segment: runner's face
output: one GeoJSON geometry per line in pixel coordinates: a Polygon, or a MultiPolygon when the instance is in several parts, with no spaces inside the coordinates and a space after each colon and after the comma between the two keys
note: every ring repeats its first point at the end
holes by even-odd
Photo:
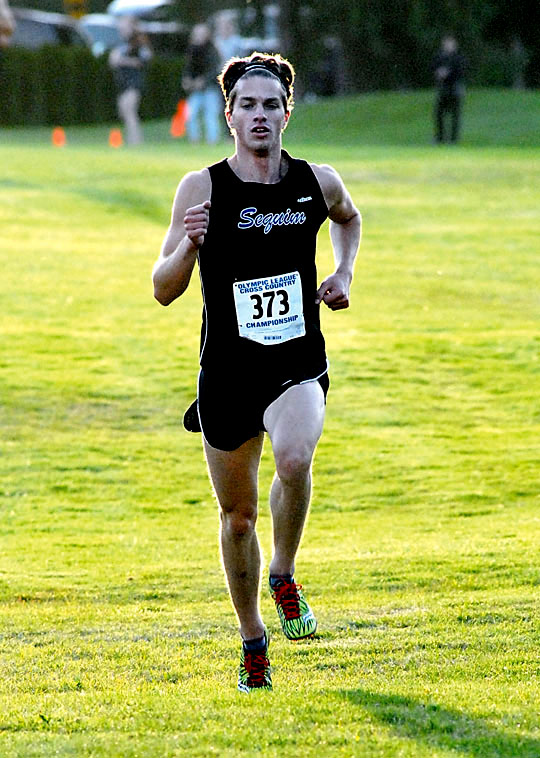
{"type": "Polygon", "coordinates": [[[290,113],[284,110],[283,99],[283,89],[279,81],[275,77],[256,76],[239,80],[236,86],[236,95],[232,112],[228,111],[226,115],[230,127],[235,130],[237,141],[256,152],[267,152],[281,141],[281,134],[287,123],[290,113]]]}

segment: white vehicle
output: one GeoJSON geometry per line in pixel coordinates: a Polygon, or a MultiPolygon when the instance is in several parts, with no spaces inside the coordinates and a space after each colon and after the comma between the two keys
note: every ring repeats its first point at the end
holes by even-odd
{"type": "Polygon", "coordinates": [[[132,15],[142,19],[144,18],[158,20],[170,17],[170,13],[171,9],[174,4],[173,0],[114,0],[107,6],[107,13],[113,15],[132,15]]]}
{"type": "Polygon", "coordinates": [[[76,45],[89,48],[91,44],[90,40],[78,26],[75,20],[63,14],[12,7],[12,13],[16,24],[14,32],[10,39],[10,45],[30,49],[38,49],[45,45],[58,45],[67,46],[76,45]]]}

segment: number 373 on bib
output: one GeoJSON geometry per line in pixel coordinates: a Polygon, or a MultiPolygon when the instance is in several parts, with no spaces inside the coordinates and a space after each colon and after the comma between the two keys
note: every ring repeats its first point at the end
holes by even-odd
{"type": "Polygon", "coordinates": [[[239,335],[261,344],[273,344],[285,342],[305,335],[301,280],[299,272],[292,272],[281,276],[235,282],[233,288],[239,335]]]}

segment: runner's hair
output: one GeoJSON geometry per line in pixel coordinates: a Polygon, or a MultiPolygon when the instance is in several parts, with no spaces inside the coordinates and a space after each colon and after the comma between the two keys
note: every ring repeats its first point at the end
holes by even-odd
{"type": "Polygon", "coordinates": [[[295,72],[292,64],[279,54],[271,55],[258,52],[254,52],[249,57],[241,58],[231,58],[225,65],[218,78],[226,103],[227,110],[232,111],[236,94],[234,90],[238,81],[244,77],[262,76],[269,78],[276,78],[280,81],[284,93],[282,99],[285,111],[291,112],[294,105],[294,84],[295,72]]]}

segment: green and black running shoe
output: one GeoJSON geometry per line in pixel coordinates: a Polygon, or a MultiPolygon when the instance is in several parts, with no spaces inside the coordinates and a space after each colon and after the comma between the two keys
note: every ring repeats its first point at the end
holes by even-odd
{"type": "Polygon", "coordinates": [[[249,693],[256,689],[268,690],[272,690],[271,670],[268,655],[268,639],[266,636],[266,644],[263,649],[255,651],[251,651],[247,649],[245,644],[242,645],[242,650],[239,671],[238,685],[238,690],[245,693],[249,693]]]}
{"type": "Polygon", "coordinates": [[[302,585],[295,583],[293,579],[289,580],[281,577],[279,579],[271,577],[270,584],[270,591],[276,605],[283,632],[289,640],[300,640],[313,636],[317,628],[317,621],[302,592],[302,585]]]}

